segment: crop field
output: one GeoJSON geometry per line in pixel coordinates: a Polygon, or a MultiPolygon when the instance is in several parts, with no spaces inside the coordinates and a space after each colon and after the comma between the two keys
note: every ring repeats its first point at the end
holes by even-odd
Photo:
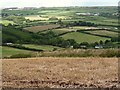
{"type": "Polygon", "coordinates": [[[13,24],[11,25],[16,24],[12,21],[6,20],[2,20],[2,22],[0,19],[0,24],[2,24],[6,26],[8,26],[9,24],[13,24]]]}
{"type": "Polygon", "coordinates": [[[94,27],[82,26],[72,26],[74,27],[61,28],[57,29],[53,29],[52,31],[57,34],[61,34],[67,32],[75,31],[80,30],[95,30],[100,28],[94,27]]]}
{"type": "Polygon", "coordinates": [[[98,27],[94,27],[82,26],[76,26],[72,27],[74,29],[79,30],[83,30],[86,29],[84,30],[88,29],[92,30],[96,29],[100,29],[98,27]]]}
{"type": "Polygon", "coordinates": [[[58,18],[58,20],[60,16],[62,20],[63,19],[69,18],[69,16],[73,15],[75,13],[73,9],[73,11],[71,10],[72,11],[68,11],[61,9],[60,11],[60,8],[58,9],[54,10],[56,9],[52,10],[47,10],[39,11],[38,13],[43,15],[47,15],[51,17],[51,16],[54,17],[54,16],[58,18]]]}
{"type": "Polygon", "coordinates": [[[28,19],[32,21],[37,20],[49,20],[49,18],[40,17],[39,15],[33,15],[29,16],[25,16],[25,19],[28,19]]]}
{"type": "Polygon", "coordinates": [[[118,77],[118,72],[117,67],[118,69],[118,59],[116,58],[57,58],[49,57],[51,58],[46,57],[42,57],[40,58],[35,58],[17,59],[3,59],[3,63],[2,61],[3,67],[3,87],[25,88],[42,88],[46,87],[53,88],[79,88],[84,87],[89,88],[87,87],[98,88],[104,88],[108,87],[110,88],[114,87],[118,87],[117,83],[118,77]]]}
{"type": "Polygon", "coordinates": [[[75,29],[71,28],[62,28],[58,29],[53,29],[52,31],[55,33],[59,35],[60,34],[68,32],[75,31],[75,29]]]}
{"type": "Polygon", "coordinates": [[[23,29],[33,32],[36,32],[34,33],[45,30],[52,29],[59,27],[59,25],[58,25],[52,24],[54,25],[48,25],[38,26],[28,27],[23,29]]]}
{"type": "Polygon", "coordinates": [[[101,35],[113,37],[117,37],[119,35],[117,34],[119,33],[110,31],[102,30],[99,30],[95,31],[84,31],[92,34],[101,35]]]}
{"type": "Polygon", "coordinates": [[[89,17],[82,16],[84,17],[83,21],[91,22],[96,24],[109,25],[118,25],[118,20],[117,19],[113,19],[105,17],[99,16],[87,16],[89,17]]]}
{"type": "Polygon", "coordinates": [[[34,49],[42,50],[47,51],[53,51],[55,47],[57,50],[63,49],[62,48],[54,46],[46,45],[40,45],[28,44],[24,44],[23,46],[34,49]]]}
{"type": "Polygon", "coordinates": [[[12,55],[18,54],[31,53],[32,51],[23,50],[10,47],[3,46],[1,47],[0,47],[2,50],[2,57],[8,57],[12,55]]]}
{"type": "Polygon", "coordinates": [[[59,19],[70,19],[70,17],[57,15],[54,15],[54,13],[50,13],[52,14],[49,14],[45,15],[47,14],[43,15],[39,16],[40,15],[29,15],[25,16],[25,19],[28,19],[32,21],[37,20],[41,20],[45,21],[50,20],[48,19],[53,17],[59,19]]]}
{"type": "Polygon", "coordinates": [[[56,34],[59,35],[65,33],[70,31],[68,30],[67,32],[67,29],[63,30],[64,29],[53,29],[55,30],[51,30],[56,34]]]}
{"type": "MultiPolygon", "coordinates": [[[[107,6],[83,7],[79,6],[61,7],[56,7],[57,3],[54,7],[42,7],[38,8],[32,7],[27,7],[15,9],[6,8],[2,10],[0,20],[1,18],[0,24],[3,23],[2,30],[2,43],[0,47],[0,55],[2,59],[1,66],[2,64],[2,83],[3,87],[20,88],[80,88],[114,88],[118,87],[119,82],[118,79],[118,59],[120,56],[120,44],[118,41],[120,37],[117,37],[119,32],[118,23],[118,7],[114,6],[107,6]]],[[[39,3],[43,6],[46,3],[39,3]]]]}
{"type": "Polygon", "coordinates": [[[73,39],[77,42],[79,43],[82,42],[89,42],[90,43],[102,40],[102,41],[109,40],[109,38],[106,38],[92,35],[80,33],[81,32],[71,32],[73,33],[68,33],[62,36],[64,39],[73,39]]]}

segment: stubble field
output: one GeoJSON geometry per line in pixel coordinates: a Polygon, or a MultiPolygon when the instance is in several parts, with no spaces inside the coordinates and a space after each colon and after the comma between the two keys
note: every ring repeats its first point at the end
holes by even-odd
{"type": "Polygon", "coordinates": [[[116,58],[73,58],[66,58],[40,57],[42,58],[37,58],[19,59],[3,59],[3,63],[2,61],[3,67],[3,87],[25,88],[41,88],[45,87],[52,88],[82,88],[84,87],[89,88],[87,87],[96,88],[103,88],[108,87],[112,88],[114,87],[118,87],[117,80],[118,82],[118,59],[116,58]]]}

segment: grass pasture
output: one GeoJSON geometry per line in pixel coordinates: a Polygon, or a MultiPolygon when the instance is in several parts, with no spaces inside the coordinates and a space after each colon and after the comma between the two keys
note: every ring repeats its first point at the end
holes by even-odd
{"type": "Polygon", "coordinates": [[[68,28],[62,28],[58,29],[53,29],[52,31],[55,33],[59,35],[60,34],[68,32],[75,31],[74,29],[68,28]]]}
{"type": "Polygon", "coordinates": [[[0,47],[1,49],[2,47],[2,57],[10,57],[11,55],[20,54],[27,54],[28,52],[28,54],[33,52],[32,51],[24,50],[14,48],[5,46],[4,46],[0,47]]]}
{"type": "Polygon", "coordinates": [[[91,22],[96,24],[107,25],[113,25],[117,26],[118,24],[118,20],[116,19],[112,19],[107,17],[97,16],[89,16],[87,17],[83,16],[85,17],[84,21],[91,22]]]}
{"type": "Polygon", "coordinates": [[[68,17],[74,14],[74,11],[73,10],[69,11],[64,10],[64,8],[62,9],[58,8],[60,9],[58,9],[54,10],[56,9],[52,10],[43,10],[38,12],[39,14],[44,15],[48,15],[49,17],[53,16],[51,17],[55,17],[59,18],[60,17],[62,19],[70,18],[68,17]]]}
{"type": "Polygon", "coordinates": [[[63,28],[55,29],[51,30],[57,34],[61,34],[67,32],[75,31],[80,30],[89,30],[87,29],[91,30],[98,29],[100,28],[94,27],[82,26],[72,26],[74,27],[63,28]]]}
{"type": "Polygon", "coordinates": [[[73,33],[68,33],[62,36],[64,39],[73,39],[77,42],[79,43],[83,42],[87,42],[91,43],[101,41],[99,40],[106,41],[104,40],[109,40],[111,38],[106,38],[92,35],[82,33],[78,32],[71,32],[73,33]]]}
{"type": "Polygon", "coordinates": [[[109,31],[103,30],[97,30],[93,31],[84,31],[92,34],[101,35],[113,37],[118,37],[118,33],[116,32],[109,31]]]}
{"type": "Polygon", "coordinates": [[[32,21],[37,20],[49,20],[49,18],[41,17],[38,15],[33,15],[29,16],[25,16],[25,19],[28,19],[32,21]]]}
{"type": "Polygon", "coordinates": [[[72,19],[70,17],[57,15],[52,14],[54,15],[50,14],[51,15],[48,14],[46,15],[40,15],[42,16],[36,15],[31,15],[25,16],[25,19],[28,19],[32,21],[37,20],[46,21],[50,20],[48,19],[53,17],[59,19],[64,19],[62,20],[67,19],[72,19]]]}
{"type": "Polygon", "coordinates": [[[29,48],[31,48],[40,50],[47,51],[53,51],[55,47],[57,50],[63,49],[62,48],[54,46],[46,45],[39,45],[27,44],[22,45],[29,48]]]}
{"type": "Polygon", "coordinates": [[[40,26],[36,26],[24,28],[24,29],[29,31],[32,32],[36,33],[40,31],[52,29],[59,27],[61,25],[52,24],[50,25],[46,25],[40,26]]]}
{"type": "Polygon", "coordinates": [[[13,24],[11,25],[16,24],[12,21],[6,20],[0,20],[0,24],[2,24],[6,26],[8,26],[9,24],[13,24]]]}
{"type": "Polygon", "coordinates": [[[100,29],[96,27],[94,27],[82,26],[75,26],[71,28],[78,30],[82,30],[86,29],[84,30],[89,29],[94,29],[92,30],[96,29],[100,29]]]}

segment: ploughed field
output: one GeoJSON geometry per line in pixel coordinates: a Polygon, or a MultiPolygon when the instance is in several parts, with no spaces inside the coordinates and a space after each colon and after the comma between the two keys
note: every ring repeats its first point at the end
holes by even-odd
{"type": "Polygon", "coordinates": [[[92,88],[98,87],[102,88],[109,87],[118,87],[117,81],[118,79],[118,59],[116,58],[73,58],[64,58],[46,57],[42,57],[40,58],[14,59],[3,59],[3,83],[3,87],[25,88],[41,88],[45,87],[52,88],[71,88],[94,87],[92,88]]]}

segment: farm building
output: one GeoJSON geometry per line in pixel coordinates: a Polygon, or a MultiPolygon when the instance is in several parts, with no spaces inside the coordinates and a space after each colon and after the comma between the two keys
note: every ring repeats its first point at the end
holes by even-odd
{"type": "Polygon", "coordinates": [[[102,49],[104,47],[100,45],[98,45],[94,47],[96,48],[94,49],[102,49]]]}
{"type": "Polygon", "coordinates": [[[99,13],[76,13],[76,15],[85,16],[99,16],[99,13]]]}

